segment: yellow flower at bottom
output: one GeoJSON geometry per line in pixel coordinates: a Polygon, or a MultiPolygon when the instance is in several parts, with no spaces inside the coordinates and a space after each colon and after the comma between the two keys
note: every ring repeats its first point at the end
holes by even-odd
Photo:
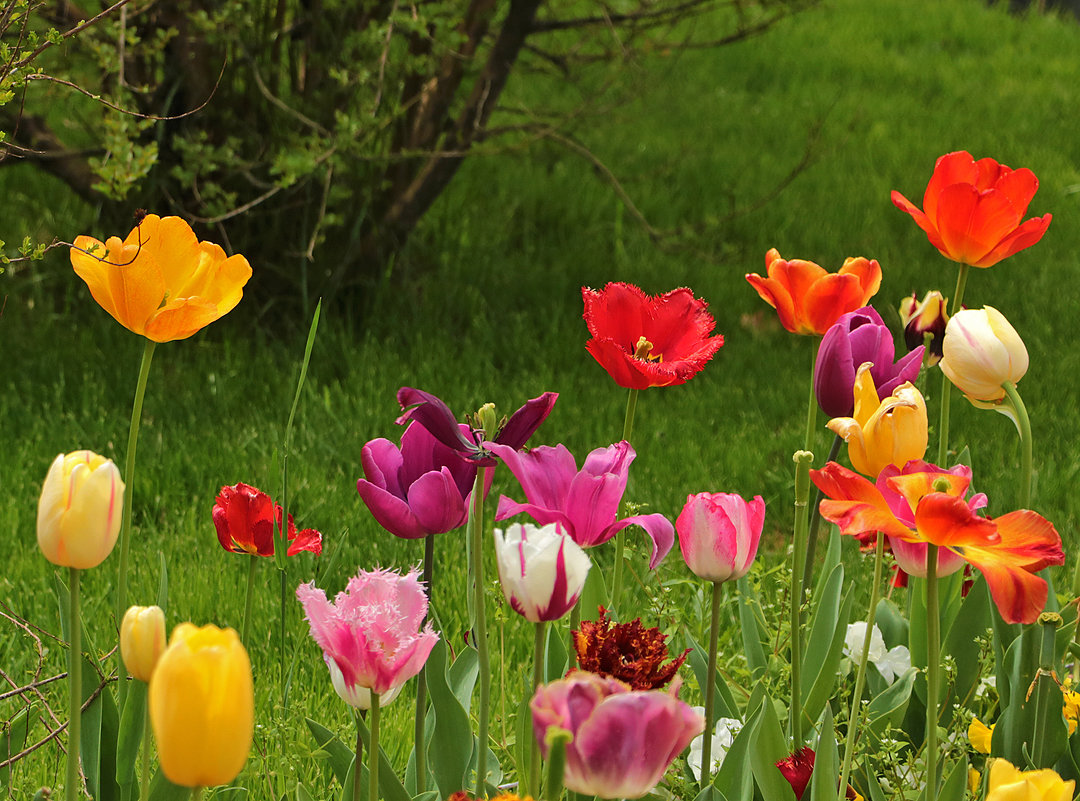
{"type": "Polygon", "coordinates": [[[120,646],[123,663],[133,678],[145,682],[149,682],[155,667],[166,647],[164,612],[159,606],[153,605],[148,607],[132,606],[126,611],[121,623],[120,634],[120,646]]]}
{"type": "Polygon", "coordinates": [[[168,647],[155,668],[149,684],[149,712],[163,772],[172,783],[188,787],[215,786],[231,782],[243,767],[252,743],[254,715],[253,683],[250,662],[246,651],[235,631],[210,625],[199,628],[188,622],[175,627],[168,647]]]}
{"type": "Polygon", "coordinates": [[[971,747],[976,751],[985,754],[989,754],[991,750],[991,742],[994,725],[988,726],[977,718],[972,718],[968,731],[968,736],[971,747]]]}
{"type": "Polygon", "coordinates": [[[1072,801],[1075,782],[1071,780],[1065,782],[1055,771],[1048,769],[1029,771],[1021,771],[1004,759],[996,759],[991,762],[987,801],[1072,801]]]}

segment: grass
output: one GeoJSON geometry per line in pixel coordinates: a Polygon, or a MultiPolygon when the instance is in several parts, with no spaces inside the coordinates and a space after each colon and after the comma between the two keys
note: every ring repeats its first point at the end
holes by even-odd
{"type": "MultiPolygon", "coordinates": [[[[428,217],[404,256],[402,284],[385,288],[353,315],[327,313],[314,353],[290,455],[290,506],[299,524],[322,529],[328,546],[321,560],[304,554],[290,563],[289,588],[314,576],[332,593],[360,566],[415,564],[419,546],[390,537],[375,524],[356,496],[360,448],[375,436],[395,437],[396,388],[408,384],[434,391],[461,413],[492,399],[503,412],[550,388],[561,398],[535,442],[565,443],[578,457],[619,437],[625,397],[585,352],[579,287],[625,279],[655,293],[684,284],[709,301],[727,344],[704,372],[685,387],[644,392],[638,406],[631,498],[674,519],[689,491],[735,491],[767,498],[771,551],[756,570],[766,589],[782,566],[790,525],[791,452],[800,447],[812,342],[785,333],[744,281],[769,247],[834,268],[849,254],[878,258],[886,274],[876,305],[887,317],[903,295],[938,287],[950,295],[956,271],[887,199],[894,187],[918,202],[937,155],[959,148],[1033,170],[1042,181],[1031,212],[1056,217],[1043,242],[969,281],[967,303],[997,305],[1020,331],[1032,357],[1022,388],[1036,427],[1037,507],[1075,548],[1077,463],[1069,446],[1080,438],[1080,419],[1073,405],[1080,365],[1072,328],[1080,287],[1067,277],[1080,246],[1080,150],[1071,115],[1080,68],[1072,57],[1080,28],[1053,17],[1016,18],[974,0],[951,2],[829,0],[761,38],[715,51],[672,54],[625,66],[616,88],[621,101],[573,134],[614,171],[652,226],[685,234],[655,244],[624,211],[593,166],[551,143],[536,143],[528,153],[472,159],[428,217]],[[810,142],[811,161],[775,200],[755,205],[798,164],[810,142]]],[[[219,486],[243,480],[277,494],[279,453],[307,321],[255,327],[244,306],[194,339],[158,348],[147,394],[136,479],[133,601],[156,597],[161,553],[169,570],[169,619],[240,625],[246,563],[216,546],[209,512],[219,486]]],[[[43,263],[0,277],[6,301],[0,328],[5,367],[0,398],[1,488],[6,501],[0,527],[12,547],[0,581],[0,598],[14,614],[46,632],[58,630],[53,572],[36,551],[32,534],[39,485],[54,454],[88,446],[121,462],[141,343],[100,312],[57,249],[43,263]]],[[[330,798],[328,775],[299,719],[316,718],[351,742],[350,715],[331,691],[318,653],[291,602],[288,636],[300,651],[288,706],[281,708],[276,675],[277,580],[267,563],[256,602],[254,661],[259,729],[242,786],[283,788],[301,781],[320,798],[330,798]]],[[[960,402],[953,405],[953,433],[971,446],[977,486],[990,495],[992,515],[1015,508],[1016,437],[1007,421],[960,402]]],[[[702,589],[672,554],[655,580],[643,575],[644,536],[631,534],[643,618],[674,633],[683,623],[702,640],[702,589]]],[[[94,232],[90,211],[42,187],[55,204],[28,197],[7,217],[4,240],[94,232]]],[[[461,592],[461,536],[438,538],[435,607],[448,640],[458,649],[467,623],[461,592]]],[[[115,557],[84,580],[85,613],[98,650],[110,649],[115,557]]],[[[13,798],[60,783],[64,759],[53,743],[15,767],[13,798]]],[[[512,710],[529,668],[529,632],[503,608],[509,706],[512,710]]],[[[1,620],[0,665],[15,684],[26,682],[37,664],[31,637],[1,620]]],[[[388,755],[400,767],[411,745],[409,703],[403,697],[387,710],[388,755]]],[[[565,88],[512,84],[510,103],[535,105],[565,88]]],[[[741,669],[732,603],[726,665],[737,674],[741,669]]],[[[46,637],[45,675],[63,670],[63,649],[46,637]]],[[[11,171],[0,175],[11,197],[37,179],[11,171]]],[[[494,490],[521,497],[503,471],[494,490]]],[[[0,705],[3,720],[18,712],[17,698],[0,705]]]]}

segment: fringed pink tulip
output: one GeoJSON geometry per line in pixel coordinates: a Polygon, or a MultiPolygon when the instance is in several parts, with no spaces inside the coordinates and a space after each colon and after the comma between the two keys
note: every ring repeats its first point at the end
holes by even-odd
{"type": "Polygon", "coordinates": [[[765,505],[761,495],[748,502],[736,494],[704,492],[689,496],[683,509],[676,521],[676,529],[683,558],[694,574],[709,581],[723,582],[740,578],[747,573],[756,555],[764,521],[765,505]]]}
{"type": "Polygon", "coordinates": [[[545,758],[549,754],[545,734],[552,725],[569,731],[573,737],[566,749],[564,783],[567,788],[583,795],[605,798],[639,798],[654,788],[674,760],[704,728],[704,718],[677,698],[678,680],[667,690],[636,691],[620,681],[577,670],[565,678],[538,688],[531,702],[534,732],[545,758]]]}
{"type": "Polygon", "coordinates": [[[587,456],[579,472],[573,455],[563,445],[536,447],[524,454],[504,445],[488,443],[487,448],[505,463],[520,483],[526,497],[526,503],[518,503],[505,496],[500,497],[495,519],[501,521],[519,513],[526,513],[541,525],[556,523],[580,546],[586,548],[604,543],[627,526],[640,525],[654,542],[649,568],[655,568],[674,545],[674,529],[670,521],[658,513],[639,515],[617,520],[619,507],[627,483],[629,466],[637,455],[628,442],[622,441],[614,445],[594,450],[587,456]]]}
{"type": "Polygon", "coordinates": [[[404,576],[389,570],[360,571],[337,596],[334,603],[328,601],[324,591],[315,587],[313,583],[299,585],[296,594],[303,606],[313,639],[322,648],[335,690],[350,705],[363,709],[370,708],[370,691],[380,694],[380,706],[388,703],[406,681],[420,671],[438,638],[429,623],[420,631],[420,626],[426,615],[428,602],[415,569],[404,576]]]}

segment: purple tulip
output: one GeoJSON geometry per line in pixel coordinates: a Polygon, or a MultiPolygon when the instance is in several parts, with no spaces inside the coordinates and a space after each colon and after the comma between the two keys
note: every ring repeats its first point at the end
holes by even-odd
{"type": "MultiPolygon", "coordinates": [[[[420,424],[409,425],[402,436],[400,448],[382,437],[371,441],[362,448],[361,461],[366,478],[357,481],[357,491],[379,524],[396,536],[411,539],[452,530],[465,523],[477,466],[462,459],[456,451],[438,441],[420,424]]],[[[462,433],[471,433],[469,426],[461,425],[462,433]]]]}
{"type": "MultiPolygon", "coordinates": [[[[445,402],[430,393],[410,387],[401,387],[396,396],[404,413],[396,420],[399,425],[414,420],[426,429],[440,442],[457,452],[462,458],[479,466],[493,466],[495,461],[488,452],[487,447],[490,443],[484,441],[482,431],[461,426],[445,402]]],[[[497,432],[493,442],[509,446],[516,450],[521,448],[547,417],[554,405],[558,395],[553,392],[547,392],[528,401],[510,416],[497,432]]]]}
{"type": "Polygon", "coordinates": [[[500,497],[495,519],[501,521],[519,513],[526,513],[541,525],[558,522],[579,546],[586,548],[604,543],[629,525],[640,525],[654,542],[649,568],[654,568],[667,555],[674,543],[674,527],[662,514],[654,513],[617,520],[619,506],[627,483],[629,466],[637,455],[628,442],[622,441],[614,445],[591,451],[579,472],[573,456],[564,445],[536,447],[524,454],[507,445],[488,444],[488,448],[508,466],[523,488],[527,502],[519,503],[505,496],[500,497]]]}
{"type": "Polygon", "coordinates": [[[814,371],[813,386],[819,406],[831,418],[852,416],[854,409],[854,385],[859,365],[868,362],[872,363],[871,374],[880,399],[888,398],[898,385],[915,380],[921,366],[924,347],[919,346],[894,363],[894,337],[875,309],[867,306],[842,316],[826,332],[820,344],[814,371]]]}
{"type": "Polygon", "coordinates": [[[674,760],[704,728],[704,718],[677,698],[678,680],[667,690],[633,690],[623,682],[583,671],[574,671],[565,678],[539,687],[530,703],[534,732],[544,757],[548,756],[547,730],[553,726],[569,731],[573,737],[566,749],[564,784],[576,793],[608,799],[641,797],[654,788],[674,760]]]}

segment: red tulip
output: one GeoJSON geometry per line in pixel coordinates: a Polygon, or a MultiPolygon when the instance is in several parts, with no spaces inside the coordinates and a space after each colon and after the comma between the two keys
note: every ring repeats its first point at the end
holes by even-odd
{"type": "Polygon", "coordinates": [[[976,267],[988,267],[1040,241],[1051,220],[1051,214],[1021,222],[1038,187],[1038,179],[1026,168],[1014,170],[987,157],[976,161],[967,151],[948,153],[938,159],[925,193],[921,211],[896,190],[891,193],[892,202],[901,210],[907,212],[926,233],[931,243],[947,258],[976,267]]]}
{"type": "Polygon", "coordinates": [[[620,387],[635,389],[683,384],[700,372],[725,341],[721,335],[709,336],[716,324],[704,301],[695,299],[691,290],[682,287],[652,298],[630,283],[610,283],[601,291],[582,288],[585,321],[591,337],[586,348],[620,387]]]}
{"type": "MultiPolygon", "coordinates": [[[[268,495],[249,485],[239,483],[233,486],[222,487],[214,505],[212,516],[220,544],[228,551],[268,557],[274,555],[274,533],[275,521],[280,527],[282,519],[282,506],[273,503],[268,495]]],[[[292,556],[302,551],[309,551],[320,555],[322,548],[321,533],[313,529],[297,531],[291,514],[289,515],[287,536],[289,543],[287,555],[292,556]]]]}

